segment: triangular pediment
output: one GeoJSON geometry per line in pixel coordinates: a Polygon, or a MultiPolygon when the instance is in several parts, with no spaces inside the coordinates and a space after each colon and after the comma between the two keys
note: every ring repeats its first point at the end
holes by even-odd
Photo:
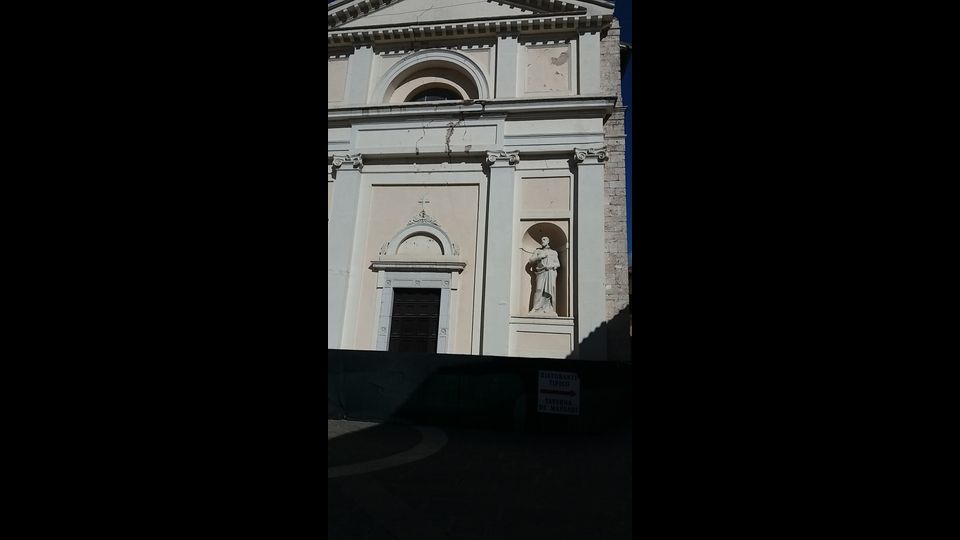
{"type": "Polygon", "coordinates": [[[344,30],[358,28],[400,26],[446,22],[515,18],[531,16],[578,14],[610,14],[613,9],[611,3],[595,0],[585,2],[558,0],[478,0],[470,2],[458,0],[354,0],[335,2],[328,7],[328,29],[344,30]]]}

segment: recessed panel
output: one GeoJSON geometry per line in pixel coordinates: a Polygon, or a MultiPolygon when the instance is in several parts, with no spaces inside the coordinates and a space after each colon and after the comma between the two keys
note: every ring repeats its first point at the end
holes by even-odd
{"type": "Polygon", "coordinates": [[[343,102],[346,84],[347,69],[350,58],[330,58],[328,61],[328,103],[343,102]]]}
{"type": "MultiPolygon", "coordinates": [[[[379,179],[390,180],[396,176],[388,174],[370,174],[372,185],[367,199],[368,209],[361,213],[362,221],[358,226],[365,238],[359,263],[354,269],[360,281],[360,294],[357,308],[356,341],[345,346],[360,349],[373,349],[378,341],[376,334],[381,287],[408,288],[449,288],[451,304],[448,352],[456,354],[470,354],[474,339],[479,339],[473,335],[475,286],[478,267],[476,257],[478,233],[480,186],[475,184],[436,185],[443,180],[443,175],[424,173],[407,175],[411,183],[402,185],[382,185],[375,182],[379,179]],[[387,286],[376,271],[370,268],[371,262],[381,258],[380,253],[387,243],[413,219],[419,218],[421,210],[437,223],[459,249],[458,259],[467,264],[454,283],[428,279],[412,272],[398,272],[387,286]]],[[[410,245],[400,248],[400,255],[404,255],[407,249],[435,249],[430,245],[410,245]]],[[[369,165],[364,167],[364,177],[368,174],[369,165]]]]}
{"type": "Polygon", "coordinates": [[[570,91],[572,74],[571,65],[572,56],[570,44],[555,44],[557,45],[526,46],[526,94],[547,93],[564,93],[570,91]]]}
{"type": "Polygon", "coordinates": [[[526,177],[521,180],[521,198],[523,210],[557,210],[568,211],[570,207],[570,177],[530,178],[526,177]]]}
{"type": "Polygon", "coordinates": [[[515,353],[521,356],[567,356],[572,350],[572,335],[568,333],[552,333],[540,332],[518,331],[515,337],[515,353]]]}

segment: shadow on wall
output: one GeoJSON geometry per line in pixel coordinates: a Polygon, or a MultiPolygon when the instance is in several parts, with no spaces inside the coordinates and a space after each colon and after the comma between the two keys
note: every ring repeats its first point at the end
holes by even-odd
{"type": "Polygon", "coordinates": [[[528,313],[533,310],[536,298],[536,280],[537,276],[536,271],[536,263],[526,262],[524,268],[525,273],[527,274],[530,286],[530,293],[527,300],[527,309],[528,313]]]}
{"type": "Polygon", "coordinates": [[[578,358],[582,356],[584,350],[589,351],[598,349],[595,345],[605,345],[607,361],[632,363],[631,353],[632,349],[632,343],[630,331],[631,315],[631,308],[629,304],[621,310],[611,319],[604,322],[592,332],[581,342],[574,347],[574,352],[567,358],[578,358]]]}
{"type": "MultiPolygon", "coordinates": [[[[632,362],[526,358],[377,351],[328,350],[328,418],[405,424],[446,425],[503,430],[598,433],[623,425],[632,417],[632,362]],[[538,413],[538,377],[541,370],[575,372],[580,380],[580,416],[538,413]]],[[[618,317],[628,321],[627,309],[609,322],[610,328],[620,324],[618,317]]],[[[602,328],[588,336],[587,340],[603,338],[608,328],[602,328]]]]}

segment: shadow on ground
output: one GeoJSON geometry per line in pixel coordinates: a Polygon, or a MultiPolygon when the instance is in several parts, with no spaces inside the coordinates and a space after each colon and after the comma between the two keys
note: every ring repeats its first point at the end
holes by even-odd
{"type": "Polygon", "coordinates": [[[347,465],[380,459],[412,449],[420,442],[422,438],[420,433],[412,427],[404,425],[391,423],[381,423],[330,438],[328,434],[327,451],[328,467],[347,465]]]}
{"type": "MultiPolygon", "coordinates": [[[[410,424],[441,426],[448,439],[443,448],[423,459],[386,469],[327,479],[329,539],[503,539],[630,538],[632,530],[632,363],[620,361],[526,358],[330,350],[328,360],[328,418],[375,422],[379,424],[328,439],[328,467],[378,460],[416,447],[421,436],[410,424]],[[580,416],[538,413],[539,370],[575,372],[580,378],[580,416]]],[[[606,334],[628,324],[629,312],[625,310],[587,338],[577,352],[583,355],[613,342],[606,334]]],[[[625,339],[627,351],[617,347],[608,357],[629,358],[629,341],[625,339]]]]}

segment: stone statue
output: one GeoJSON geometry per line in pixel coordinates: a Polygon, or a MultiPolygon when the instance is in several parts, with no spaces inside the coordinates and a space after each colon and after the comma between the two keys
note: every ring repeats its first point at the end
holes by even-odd
{"type": "Polygon", "coordinates": [[[530,263],[536,263],[536,287],[534,293],[534,304],[531,313],[542,313],[556,315],[556,290],[557,272],[560,266],[558,253],[549,246],[550,239],[545,236],[541,238],[541,248],[536,249],[530,259],[530,263]]]}

